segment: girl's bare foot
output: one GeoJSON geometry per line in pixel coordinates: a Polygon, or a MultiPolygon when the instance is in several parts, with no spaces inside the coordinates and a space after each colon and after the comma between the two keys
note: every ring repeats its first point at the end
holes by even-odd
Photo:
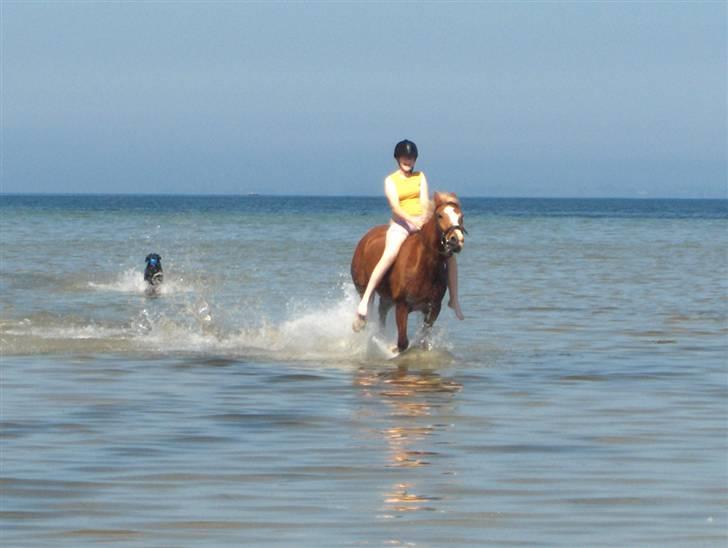
{"type": "Polygon", "coordinates": [[[448,305],[454,312],[458,320],[464,320],[465,318],[460,307],[460,306],[459,302],[454,303],[450,301],[449,300],[448,305]]]}
{"type": "Polygon", "coordinates": [[[368,305],[368,301],[362,299],[357,307],[357,312],[356,317],[352,325],[353,332],[359,332],[365,327],[367,320],[368,305]]]}
{"type": "Polygon", "coordinates": [[[360,332],[366,325],[366,317],[359,314],[358,313],[352,325],[352,328],[354,332],[360,332]]]}

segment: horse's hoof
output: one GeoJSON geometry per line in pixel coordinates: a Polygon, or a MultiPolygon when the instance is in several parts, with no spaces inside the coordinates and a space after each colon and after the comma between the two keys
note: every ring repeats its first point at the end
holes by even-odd
{"type": "Polygon", "coordinates": [[[359,332],[366,326],[366,317],[359,314],[358,314],[352,325],[352,327],[353,331],[358,333],[359,332]]]}

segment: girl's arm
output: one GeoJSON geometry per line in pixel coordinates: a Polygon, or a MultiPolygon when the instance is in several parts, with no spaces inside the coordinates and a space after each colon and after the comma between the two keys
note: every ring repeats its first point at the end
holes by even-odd
{"type": "Polygon", "coordinates": [[[422,224],[421,220],[408,214],[400,207],[399,198],[394,182],[388,177],[385,180],[385,193],[393,213],[393,215],[420,229],[422,224]]]}

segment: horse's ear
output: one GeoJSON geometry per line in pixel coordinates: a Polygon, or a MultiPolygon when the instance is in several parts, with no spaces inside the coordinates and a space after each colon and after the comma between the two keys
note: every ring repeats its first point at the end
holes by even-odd
{"type": "Polygon", "coordinates": [[[435,207],[439,207],[441,205],[446,202],[446,196],[444,193],[440,192],[435,192],[434,197],[435,207]]]}

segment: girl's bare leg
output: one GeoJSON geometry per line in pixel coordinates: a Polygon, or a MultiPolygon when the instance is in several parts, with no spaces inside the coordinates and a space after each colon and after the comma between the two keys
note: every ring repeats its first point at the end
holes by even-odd
{"type": "Polygon", "coordinates": [[[353,327],[355,331],[359,331],[364,325],[368,311],[368,306],[374,291],[384,275],[394,262],[401,246],[408,234],[394,230],[389,230],[386,235],[385,248],[382,256],[373,271],[361,300],[358,306],[357,311],[358,316],[354,323],[353,327]]]}
{"type": "Polygon", "coordinates": [[[464,316],[460,307],[458,291],[458,271],[456,257],[454,256],[449,257],[447,261],[449,299],[448,306],[453,309],[456,316],[459,320],[464,320],[464,316]]]}

